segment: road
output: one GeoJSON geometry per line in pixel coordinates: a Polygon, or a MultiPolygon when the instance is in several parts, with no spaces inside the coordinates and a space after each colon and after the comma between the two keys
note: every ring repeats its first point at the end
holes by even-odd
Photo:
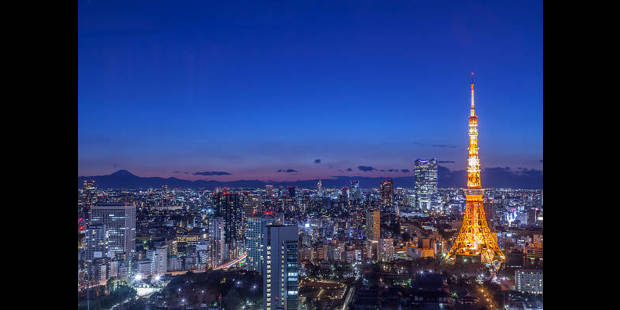
{"type": "Polygon", "coordinates": [[[348,307],[349,301],[350,303],[351,298],[353,295],[355,288],[354,286],[350,286],[349,292],[348,292],[344,302],[342,310],[346,310],[348,307]]]}

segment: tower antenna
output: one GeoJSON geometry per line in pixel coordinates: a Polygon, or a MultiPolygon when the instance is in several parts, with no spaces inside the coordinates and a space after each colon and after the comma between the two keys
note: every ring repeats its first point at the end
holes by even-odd
{"type": "Polygon", "coordinates": [[[473,117],[475,116],[474,98],[474,72],[471,72],[471,85],[470,83],[471,89],[471,107],[470,116],[473,117]]]}

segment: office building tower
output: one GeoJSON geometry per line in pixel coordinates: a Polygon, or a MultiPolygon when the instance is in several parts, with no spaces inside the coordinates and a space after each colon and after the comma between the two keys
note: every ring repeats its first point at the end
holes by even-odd
{"type": "Polygon", "coordinates": [[[151,260],[149,259],[141,259],[136,262],[136,273],[142,276],[143,277],[145,277],[149,276],[153,274],[152,269],[153,265],[151,260]]]}
{"type": "Polygon", "coordinates": [[[438,202],[438,171],[436,159],[424,160],[418,158],[415,162],[414,173],[415,182],[414,189],[416,197],[415,206],[422,210],[430,210],[437,206],[438,202]]]}
{"type": "Polygon", "coordinates": [[[541,270],[525,269],[527,270],[515,270],[515,287],[517,291],[524,293],[539,294],[543,294],[543,271],[541,270]]]}
{"type": "Polygon", "coordinates": [[[133,256],[135,252],[136,222],[136,207],[132,205],[96,205],[91,209],[90,222],[90,226],[104,226],[107,232],[108,248],[112,256],[119,255],[133,256]]]}
{"type": "Polygon", "coordinates": [[[394,260],[394,250],[393,239],[391,238],[383,238],[379,240],[379,245],[378,243],[379,250],[378,252],[379,256],[379,260],[383,262],[390,262],[394,260]]]}
{"type": "Polygon", "coordinates": [[[210,267],[214,267],[219,265],[223,263],[226,258],[228,257],[226,240],[225,239],[225,220],[221,217],[213,217],[208,219],[207,224],[207,245],[206,249],[207,253],[207,265],[210,267]]]}
{"type": "Polygon", "coordinates": [[[154,250],[149,250],[147,254],[147,258],[151,260],[152,264],[152,274],[157,275],[161,275],[167,273],[167,268],[168,262],[167,264],[168,249],[166,245],[161,246],[157,246],[154,250]]]}
{"type": "Polygon", "coordinates": [[[383,207],[390,211],[393,206],[394,196],[394,185],[393,180],[389,179],[391,180],[385,180],[381,183],[380,188],[381,202],[383,207]]]}
{"type": "Polygon", "coordinates": [[[287,209],[294,212],[296,208],[296,188],[293,186],[288,186],[288,198],[284,200],[286,200],[285,205],[286,209],[287,209]]]}
{"type": "Polygon", "coordinates": [[[380,211],[376,210],[372,210],[374,211],[369,211],[367,214],[366,227],[367,233],[366,231],[367,239],[369,240],[373,240],[378,241],[380,238],[380,211]]]}
{"type": "Polygon", "coordinates": [[[350,189],[351,199],[358,202],[361,201],[362,197],[361,191],[359,185],[359,180],[354,180],[352,181],[351,182],[351,187],[350,189]]]}
{"type": "Polygon", "coordinates": [[[265,253],[263,268],[263,286],[264,290],[263,294],[266,310],[284,309],[289,310],[298,310],[298,229],[296,225],[288,226],[290,225],[273,224],[275,225],[267,225],[263,242],[265,253]]]}
{"type": "Polygon", "coordinates": [[[222,217],[224,221],[225,235],[225,241],[228,248],[228,256],[223,258],[225,259],[237,257],[242,252],[243,238],[243,207],[240,201],[238,193],[222,192],[217,192],[213,194],[214,211],[216,217],[222,217]]]}
{"type": "Polygon", "coordinates": [[[85,251],[85,256],[86,260],[91,262],[95,259],[99,258],[108,257],[110,256],[108,244],[108,233],[104,225],[90,225],[85,231],[84,243],[85,251]]]}
{"type": "Polygon", "coordinates": [[[536,243],[536,242],[526,246],[525,251],[525,265],[528,267],[538,267],[543,268],[543,247],[542,243],[536,243]]]}
{"type": "Polygon", "coordinates": [[[288,186],[288,191],[289,197],[293,199],[294,200],[296,196],[296,187],[294,186],[288,186]]]}
{"type": "Polygon", "coordinates": [[[317,191],[319,195],[319,196],[323,194],[323,181],[322,183],[320,179],[316,184],[317,191]]]}
{"type": "Polygon", "coordinates": [[[249,217],[246,221],[246,239],[245,237],[247,257],[246,260],[247,266],[247,270],[255,271],[262,273],[264,251],[263,242],[266,229],[266,225],[274,223],[274,217],[249,217]]]}

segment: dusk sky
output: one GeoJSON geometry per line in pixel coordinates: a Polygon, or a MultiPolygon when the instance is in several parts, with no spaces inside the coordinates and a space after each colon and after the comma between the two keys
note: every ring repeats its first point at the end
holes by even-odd
{"type": "Polygon", "coordinates": [[[401,177],[411,175],[400,169],[412,170],[414,159],[435,157],[451,170],[465,170],[470,73],[476,72],[476,108],[479,119],[481,167],[505,167],[543,170],[543,53],[542,1],[272,1],[124,1],[78,1],[78,173],[83,176],[104,175],[124,168],[137,175],[228,181],[241,179],[288,180],[323,178],[340,175],[401,177]],[[360,165],[398,172],[360,171],[360,165]],[[226,172],[230,175],[211,175],[207,172],[226,172]]]}

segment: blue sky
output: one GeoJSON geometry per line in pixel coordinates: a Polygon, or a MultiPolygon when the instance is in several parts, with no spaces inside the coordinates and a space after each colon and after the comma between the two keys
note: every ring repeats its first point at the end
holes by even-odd
{"type": "Polygon", "coordinates": [[[362,165],[385,169],[412,169],[414,159],[432,157],[455,163],[444,165],[453,170],[465,169],[470,71],[476,74],[476,100],[480,126],[480,147],[482,166],[542,169],[542,2],[532,1],[325,1],[262,2],[256,1],[90,1],[78,1],[78,95],[79,175],[99,175],[125,168],[138,175],[226,180],[243,179],[293,180],[338,175],[405,176],[401,173],[362,172],[356,168],[362,165]],[[227,171],[230,175],[204,177],[191,175],[197,171],[227,171]],[[295,169],[295,173],[276,172],[282,169],[295,169]]]}

